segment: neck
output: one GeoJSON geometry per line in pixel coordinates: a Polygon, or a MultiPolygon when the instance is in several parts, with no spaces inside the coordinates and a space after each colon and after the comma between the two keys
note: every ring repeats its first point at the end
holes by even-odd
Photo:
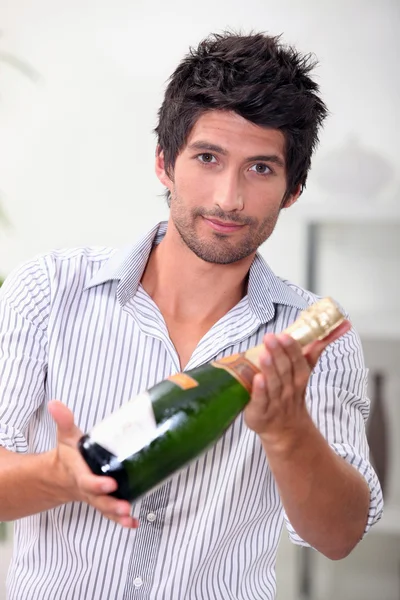
{"type": "Polygon", "coordinates": [[[247,275],[254,255],[236,263],[225,265],[208,263],[197,257],[184,243],[170,222],[165,237],[159,245],[152,251],[141,281],[143,287],[159,307],[163,315],[182,323],[190,322],[209,323],[210,326],[235,306],[246,293],[247,285],[247,275]]]}

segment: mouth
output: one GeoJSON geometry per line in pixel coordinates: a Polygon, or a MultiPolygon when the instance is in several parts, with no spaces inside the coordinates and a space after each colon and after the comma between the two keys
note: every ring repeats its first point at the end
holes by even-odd
{"type": "Polygon", "coordinates": [[[211,218],[203,217],[205,221],[213,230],[226,233],[238,231],[245,226],[242,224],[235,223],[223,221],[216,219],[211,218]]]}

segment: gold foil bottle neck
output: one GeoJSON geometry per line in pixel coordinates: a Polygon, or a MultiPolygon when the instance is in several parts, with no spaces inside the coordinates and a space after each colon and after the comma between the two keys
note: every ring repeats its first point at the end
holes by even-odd
{"type": "MultiPolygon", "coordinates": [[[[310,306],[301,313],[294,323],[284,330],[283,333],[287,334],[299,342],[301,346],[305,346],[317,340],[321,340],[334,330],[346,319],[335,302],[330,297],[326,297],[310,306]]],[[[245,351],[244,356],[259,368],[259,357],[260,353],[264,348],[264,343],[245,351]]]]}
{"type": "Polygon", "coordinates": [[[337,305],[331,298],[327,297],[310,306],[302,312],[293,324],[284,330],[284,333],[289,335],[299,342],[303,346],[317,340],[321,340],[334,330],[338,325],[344,321],[345,317],[339,309],[337,305]]]}

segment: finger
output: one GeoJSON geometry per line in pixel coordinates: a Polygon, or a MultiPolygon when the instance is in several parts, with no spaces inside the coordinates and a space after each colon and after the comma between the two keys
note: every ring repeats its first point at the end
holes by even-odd
{"type": "Polygon", "coordinates": [[[123,517],[118,520],[119,524],[126,528],[138,528],[139,524],[138,520],[135,518],[128,516],[130,517],[123,517]]]}
{"type": "Polygon", "coordinates": [[[260,366],[261,372],[264,378],[264,384],[265,388],[264,393],[268,395],[270,399],[274,399],[280,396],[282,388],[282,383],[281,379],[278,374],[274,361],[270,352],[266,349],[260,353],[260,366]]]}
{"type": "Polygon", "coordinates": [[[272,334],[268,334],[264,336],[264,342],[272,358],[274,366],[283,386],[292,383],[293,373],[292,364],[290,358],[281,344],[276,335],[272,334]]]}
{"type": "Polygon", "coordinates": [[[304,355],[312,370],[314,368],[326,347],[344,335],[350,330],[352,326],[350,321],[345,320],[326,337],[322,340],[317,341],[310,344],[303,349],[304,355]]]}
{"type": "Polygon", "coordinates": [[[263,373],[257,373],[253,379],[252,386],[251,403],[253,407],[263,407],[267,406],[268,400],[266,394],[265,379],[263,373]]]}
{"type": "Polygon", "coordinates": [[[134,529],[138,528],[139,524],[138,520],[135,518],[129,516],[127,517],[122,517],[117,520],[118,524],[126,528],[134,529]]]}
{"type": "Polygon", "coordinates": [[[254,376],[252,384],[252,392],[250,401],[246,407],[244,415],[247,426],[256,432],[268,414],[269,406],[269,399],[266,393],[264,375],[260,372],[254,376]]]}
{"type": "Polygon", "coordinates": [[[56,424],[59,440],[64,442],[75,443],[79,440],[82,435],[82,433],[74,422],[74,415],[65,405],[58,401],[54,400],[48,403],[48,410],[56,424]]]}
{"type": "Polygon", "coordinates": [[[110,496],[102,495],[104,496],[89,497],[88,499],[91,505],[104,514],[105,514],[118,518],[130,516],[131,512],[131,505],[126,501],[117,499],[110,496]]]}
{"type": "Polygon", "coordinates": [[[120,517],[113,515],[114,514],[101,513],[104,517],[108,519],[125,528],[129,528],[131,529],[136,528],[140,525],[137,519],[130,516],[126,516],[120,517]]]}
{"type": "Polygon", "coordinates": [[[91,474],[82,474],[78,480],[78,484],[83,493],[90,495],[97,496],[113,493],[118,487],[116,480],[111,477],[99,476],[91,474]]]}
{"type": "Polygon", "coordinates": [[[131,517],[131,505],[126,501],[115,499],[109,496],[103,496],[101,497],[97,497],[89,502],[93,507],[100,512],[107,518],[127,528],[138,528],[138,519],[131,517]]]}
{"type": "Polygon", "coordinates": [[[311,371],[310,366],[302,351],[301,345],[290,336],[286,334],[279,334],[278,339],[287,354],[292,365],[292,369],[293,385],[297,388],[304,388],[307,384],[311,371]]]}

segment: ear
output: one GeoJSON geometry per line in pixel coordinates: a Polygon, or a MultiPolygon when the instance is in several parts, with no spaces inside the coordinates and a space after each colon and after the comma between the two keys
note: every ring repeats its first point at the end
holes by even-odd
{"type": "Polygon", "coordinates": [[[303,189],[301,184],[299,184],[296,188],[296,190],[289,196],[286,199],[282,205],[282,208],[288,208],[294,204],[298,199],[302,193],[303,189]]]}
{"type": "Polygon", "coordinates": [[[158,145],[156,150],[155,167],[155,171],[157,176],[161,183],[171,191],[172,183],[171,179],[167,173],[165,169],[164,156],[164,152],[158,145]]]}

